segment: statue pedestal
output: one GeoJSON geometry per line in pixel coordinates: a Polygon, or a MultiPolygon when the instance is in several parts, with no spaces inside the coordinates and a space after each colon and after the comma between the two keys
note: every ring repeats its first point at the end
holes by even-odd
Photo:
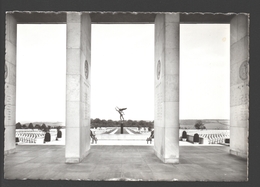
{"type": "Polygon", "coordinates": [[[121,123],[121,134],[123,134],[123,123],[121,123]]]}

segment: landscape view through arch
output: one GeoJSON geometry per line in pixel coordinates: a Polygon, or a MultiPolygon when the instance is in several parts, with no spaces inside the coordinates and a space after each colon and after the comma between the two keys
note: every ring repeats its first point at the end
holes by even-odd
{"type": "MultiPolygon", "coordinates": [[[[153,129],[154,97],[153,89],[154,67],[154,24],[141,25],[129,24],[118,25],[92,24],[92,46],[91,79],[92,83],[91,100],[91,127],[94,134],[121,134],[120,127],[119,115],[113,108],[117,106],[129,108],[125,111],[124,134],[144,134],[148,137],[153,129]]],[[[202,123],[202,128],[210,130],[229,130],[229,24],[182,24],[180,28],[180,129],[196,129],[195,124],[202,123]]],[[[31,122],[30,127],[42,129],[44,123],[46,127],[53,128],[61,127],[65,136],[65,96],[66,78],[65,74],[66,68],[66,58],[65,45],[66,29],[65,25],[18,25],[18,58],[17,118],[17,123],[21,123],[21,128],[28,128],[31,122]],[[41,54],[43,50],[47,51],[44,59],[39,59],[37,53],[41,54]],[[41,34],[41,40],[35,40],[41,34]],[[35,79],[30,79],[31,75],[35,79]]]]}

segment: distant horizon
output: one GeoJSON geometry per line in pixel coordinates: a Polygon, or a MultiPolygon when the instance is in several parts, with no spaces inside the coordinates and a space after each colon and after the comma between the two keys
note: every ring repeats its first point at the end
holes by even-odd
{"type": "MultiPolygon", "coordinates": [[[[26,120],[22,121],[18,121],[15,123],[19,123],[17,122],[22,123],[64,123],[66,122],[58,121],[29,121],[26,120]]],[[[218,119],[212,119],[208,118],[210,119],[178,119],[181,120],[231,120],[229,119],[222,118],[218,119]]],[[[135,121],[155,121],[153,120],[139,120],[127,119],[129,120],[124,120],[126,121],[130,120],[135,121]]],[[[106,121],[110,120],[115,121],[121,121],[119,120],[105,119],[97,118],[101,120],[106,120],[106,121]]],[[[90,118],[94,120],[94,119],[98,119],[96,118],[90,118]]]]}

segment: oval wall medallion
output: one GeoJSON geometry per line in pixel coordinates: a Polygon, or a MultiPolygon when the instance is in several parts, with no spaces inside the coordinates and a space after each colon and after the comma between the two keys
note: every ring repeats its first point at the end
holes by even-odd
{"type": "Polygon", "coordinates": [[[6,63],[5,64],[5,80],[7,78],[8,74],[8,69],[6,63]]]}
{"type": "Polygon", "coordinates": [[[161,69],[161,64],[160,60],[158,60],[157,67],[157,79],[159,80],[160,79],[161,69]]]}
{"type": "Polygon", "coordinates": [[[239,75],[242,80],[246,80],[248,77],[248,66],[247,62],[243,62],[240,67],[239,70],[239,75]]]}
{"type": "Polygon", "coordinates": [[[85,75],[86,79],[88,79],[89,69],[88,65],[88,61],[86,59],[85,61],[85,75]]]}

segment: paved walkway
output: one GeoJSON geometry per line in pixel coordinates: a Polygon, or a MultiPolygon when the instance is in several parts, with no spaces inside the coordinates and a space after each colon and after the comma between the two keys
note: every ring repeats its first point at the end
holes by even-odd
{"type": "Polygon", "coordinates": [[[130,180],[153,181],[161,180],[168,181],[243,181],[247,180],[247,162],[241,158],[228,154],[229,147],[225,146],[180,146],[180,164],[163,164],[155,155],[152,146],[102,145],[91,145],[90,153],[80,164],[65,164],[65,145],[18,145],[15,153],[5,156],[4,165],[4,179],[27,179],[80,180],[130,180]]]}

